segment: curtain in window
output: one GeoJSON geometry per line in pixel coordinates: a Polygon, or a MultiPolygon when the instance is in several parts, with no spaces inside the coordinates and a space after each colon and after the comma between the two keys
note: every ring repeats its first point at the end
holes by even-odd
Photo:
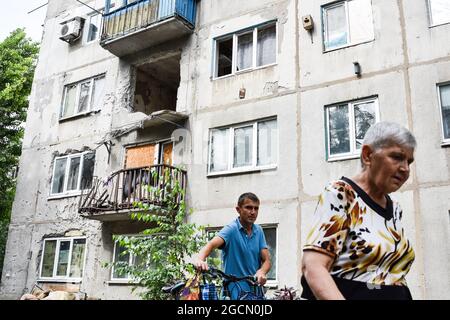
{"type": "Polygon", "coordinates": [[[328,107],[329,124],[328,122],[329,130],[329,141],[330,155],[332,155],[350,152],[350,142],[349,135],[350,137],[349,124],[349,114],[348,105],[343,105],[339,106],[328,107]]]}
{"type": "Polygon", "coordinates": [[[249,34],[245,34],[238,37],[238,49],[237,56],[238,54],[237,67],[237,71],[246,69],[252,67],[253,49],[253,33],[247,33],[249,34]]]}
{"type": "Polygon", "coordinates": [[[103,105],[103,101],[105,89],[105,85],[106,81],[105,82],[105,77],[99,77],[101,78],[97,78],[94,80],[94,84],[91,101],[91,109],[94,110],[101,109],[102,105],[103,105]]]}
{"type": "Polygon", "coordinates": [[[440,89],[441,100],[442,114],[443,119],[442,120],[443,125],[444,137],[446,139],[450,139],[450,85],[445,85],[447,86],[441,86],[440,89]]]}
{"type": "Polygon", "coordinates": [[[446,0],[431,0],[429,1],[430,7],[430,9],[432,25],[436,25],[445,23],[450,22],[450,1],[446,0]]]}
{"type": "Polygon", "coordinates": [[[278,137],[277,120],[268,120],[270,121],[258,122],[258,164],[259,166],[272,164],[276,164],[277,160],[278,148],[278,137]]]}
{"type": "Polygon", "coordinates": [[[61,193],[65,190],[64,189],[65,173],[66,169],[67,158],[62,158],[64,159],[57,159],[55,162],[55,166],[53,179],[52,184],[52,194],[56,194],[61,193]]]}
{"type": "Polygon", "coordinates": [[[84,239],[74,239],[73,241],[73,245],[71,261],[70,273],[70,277],[75,278],[82,278],[83,268],[84,256],[86,240],[84,239]]]}
{"type": "Polygon", "coordinates": [[[350,43],[359,43],[373,39],[374,39],[373,20],[371,0],[354,0],[352,1],[348,1],[349,18],[350,34],[350,43]]]}
{"type": "Polygon", "coordinates": [[[258,29],[257,54],[257,66],[261,66],[270,64],[276,62],[276,28],[274,24],[270,26],[262,29],[258,29]]]}
{"type": "Polygon", "coordinates": [[[77,85],[72,85],[67,87],[66,86],[64,105],[62,117],[68,117],[74,114],[76,97],[77,87],[77,85]]]}
{"type": "Polygon", "coordinates": [[[234,162],[233,167],[237,167],[252,166],[252,159],[253,137],[253,126],[238,128],[234,130],[234,162]]]}
{"type": "Polygon", "coordinates": [[[346,15],[345,2],[340,5],[335,7],[325,9],[325,15],[324,20],[326,24],[326,28],[325,30],[326,34],[325,39],[325,48],[327,49],[347,44],[347,37],[348,39],[347,30],[347,19],[346,15]]]}
{"type": "Polygon", "coordinates": [[[213,130],[211,134],[211,143],[210,170],[211,172],[224,171],[228,169],[228,159],[229,151],[228,153],[229,139],[229,129],[219,129],[217,130],[213,130]]]}

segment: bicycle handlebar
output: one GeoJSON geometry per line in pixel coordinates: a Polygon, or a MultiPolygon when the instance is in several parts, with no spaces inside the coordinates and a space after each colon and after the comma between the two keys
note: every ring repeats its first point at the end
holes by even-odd
{"type": "Polygon", "coordinates": [[[214,277],[218,275],[224,279],[230,282],[247,281],[252,285],[256,286],[260,286],[258,285],[256,276],[247,276],[239,277],[229,274],[227,274],[222,271],[218,269],[210,266],[208,271],[203,271],[201,272],[206,273],[214,277]]]}

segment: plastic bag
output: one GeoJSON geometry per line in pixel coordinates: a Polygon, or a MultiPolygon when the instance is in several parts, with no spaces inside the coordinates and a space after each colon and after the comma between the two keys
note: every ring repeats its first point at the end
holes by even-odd
{"type": "Polygon", "coordinates": [[[195,276],[187,281],[185,287],[181,290],[180,295],[180,300],[200,300],[200,292],[199,279],[199,275],[198,272],[195,276]]]}

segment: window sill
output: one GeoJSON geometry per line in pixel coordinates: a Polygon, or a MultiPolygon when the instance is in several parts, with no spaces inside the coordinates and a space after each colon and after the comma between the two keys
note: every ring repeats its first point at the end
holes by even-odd
{"type": "Polygon", "coordinates": [[[270,289],[278,289],[278,281],[273,280],[271,281],[267,281],[265,285],[263,286],[270,289]]]}
{"type": "Polygon", "coordinates": [[[430,29],[437,27],[438,27],[450,24],[450,21],[441,23],[437,24],[434,24],[429,26],[430,29]]]}
{"type": "Polygon", "coordinates": [[[36,280],[37,282],[42,283],[65,283],[78,284],[82,282],[82,279],[69,279],[65,278],[67,279],[40,279],[36,280]]]}
{"type": "Polygon", "coordinates": [[[73,120],[80,118],[88,117],[89,116],[93,114],[99,113],[101,111],[99,110],[92,110],[87,112],[81,113],[67,117],[61,118],[59,120],[60,123],[73,120]]]}
{"type": "Polygon", "coordinates": [[[48,201],[52,200],[56,200],[66,198],[76,197],[81,195],[81,191],[76,191],[78,192],[64,194],[56,195],[49,196],[47,199],[48,201]]]}
{"type": "Polygon", "coordinates": [[[258,67],[245,69],[240,71],[219,77],[211,77],[211,79],[212,81],[225,79],[228,78],[248,73],[255,71],[273,67],[277,66],[278,63],[275,63],[277,62],[266,65],[260,66],[258,67]]]}
{"type": "Polygon", "coordinates": [[[374,40],[376,39],[372,39],[365,41],[361,42],[348,44],[341,46],[328,49],[324,49],[323,52],[324,54],[339,50],[347,48],[353,47],[364,44],[365,44],[376,41],[374,40]]]}
{"type": "Polygon", "coordinates": [[[327,162],[333,162],[342,161],[358,159],[360,158],[360,155],[358,154],[354,154],[350,155],[340,156],[333,157],[329,157],[327,160],[327,162]]]}
{"type": "Polygon", "coordinates": [[[235,170],[218,172],[210,173],[207,174],[207,178],[211,178],[218,177],[235,175],[251,173],[259,173],[265,171],[277,170],[277,165],[273,165],[271,166],[260,167],[235,170]]]}
{"type": "Polygon", "coordinates": [[[135,286],[139,284],[136,282],[131,282],[128,280],[111,280],[106,282],[106,284],[110,286],[135,286]]]}
{"type": "Polygon", "coordinates": [[[441,147],[443,148],[447,148],[450,147],[450,141],[444,141],[441,143],[441,147]]]}

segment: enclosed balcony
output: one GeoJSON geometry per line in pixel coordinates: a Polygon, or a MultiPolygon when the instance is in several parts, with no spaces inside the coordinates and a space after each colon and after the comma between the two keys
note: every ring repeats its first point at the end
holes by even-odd
{"type": "Polygon", "coordinates": [[[197,0],[106,0],[101,40],[101,45],[116,56],[121,57],[132,54],[151,47],[191,34],[194,31],[197,5],[197,0]]]}
{"type": "Polygon", "coordinates": [[[80,195],[79,207],[78,211],[83,217],[95,220],[104,221],[117,221],[130,219],[130,213],[143,210],[136,204],[141,203],[153,208],[158,207],[166,210],[168,203],[174,204],[178,204],[182,201],[186,185],[186,172],[170,165],[161,164],[150,166],[119,170],[104,179],[95,179],[91,189],[85,191],[80,195]]]}

